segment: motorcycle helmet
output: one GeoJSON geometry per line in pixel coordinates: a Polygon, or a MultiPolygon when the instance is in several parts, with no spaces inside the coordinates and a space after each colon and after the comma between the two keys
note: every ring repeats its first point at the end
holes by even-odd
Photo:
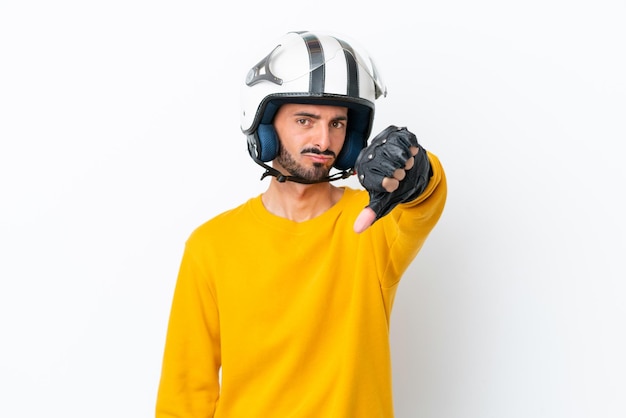
{"type": "Polygon", "coordinates": [[[348,108],[348,120],[345,142],[334,164],[335,168],[346,173],[351,171],[360,152],[366,146],[373,122],[376,99],[386,96],[386,88],[372,59],[365,50],[343,37],[323,32],[300,31],[288,33],[281,37],[272,51],[248,71],[242,91],[241,131],[247,136],[248,151],[255,162],[271,171],[265,163],[274,159],[279,153],[279,141],[272,123],[278,108],[284,103],[297,103],[341,106],[348,108]]]}

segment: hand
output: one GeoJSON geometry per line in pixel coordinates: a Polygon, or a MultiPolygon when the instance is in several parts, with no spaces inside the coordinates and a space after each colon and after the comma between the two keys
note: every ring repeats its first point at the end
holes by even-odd
{"type": "Polygon", "coordinates": [[[426,188],[430,175],[430,165],[426,152],[419,144],[415,135],[405,128],[400,128],[391,125],[374,138],[369,146],[362,150],[356,161],[355,168],[360,182],[370,194],[370,201],[367,207],[362,210],[354,224],[354,232],[361,233],[376,221],[390,212],[397,204],[413,200],[426,188]]]}

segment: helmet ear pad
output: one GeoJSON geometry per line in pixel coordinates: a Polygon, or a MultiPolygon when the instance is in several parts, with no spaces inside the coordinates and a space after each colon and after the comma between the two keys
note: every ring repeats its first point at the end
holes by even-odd
{"type": "Polygon", "coordinates": [[[255,157],[263,162],[268,162],[273,160],[278,156],[279,148],[279,142],[278,137],[273,125],[273,119],[281,103],[277,103],[273,101],[269,101],[264,104],[260,110],[262,116],[256,129],[253,133],[248,134],[249,151],[256,154],[255,157]]]}
{"type": "Polygon", "coordinates": [[[261,161],[266,162],[272,161],[278,156],[279,148],[279,142],[277,134],[274,127],[271,123],[266,125],[262,123],[258,126],[256,134],[258,146],[258,157],[261,161]]]}

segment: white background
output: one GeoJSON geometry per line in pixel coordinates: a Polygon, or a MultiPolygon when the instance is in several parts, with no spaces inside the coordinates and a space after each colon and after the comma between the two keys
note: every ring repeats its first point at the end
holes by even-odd
{"type": "Polygon", "coordinates": [[[260,168],[249,158],[239,126],[239,89],[248,69],[272,48],[274,40],[289,30],[317,29],[338,31],[360,40],[375,58],[390,90],[387,98],[378,101],[376,132],[391,124],[409,126],[425,147],[440,156],[449,177],[449,200],[442,219],[401,283],[391,322],[397,418],[623,418],[626,414],[626,352],[624,155],[626,103],[626,4],[622,1],[379,1],[248,2],[152,1],[5,1],[0,6],[0,413],[1,417],[142,418],[152,417],[170,301],[184,241],[196,225],[264,190],[260,168]]]}

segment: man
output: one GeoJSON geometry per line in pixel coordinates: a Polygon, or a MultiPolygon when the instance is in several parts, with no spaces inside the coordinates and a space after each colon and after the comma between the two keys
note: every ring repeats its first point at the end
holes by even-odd
{"type": "Polygon", "coordinates": [[[286,34],[271,53],[250,70],[243,93],[242,131],[247,135],[249,154],[272,178],[265,192],[197,227],[187,241],[173,298],[156,409],[156,418],[218,418],[350,418],[393,417],[389,336],[389,323],[394,296],[401,277],[418,252],[443,211],[447,192],[444,171],[436,156],[424,150],[409,130],[391,125],[367,144],[374,115],[374,101],[386,92],[371,58],[348,41],[324,33],[296,32],[286,34]],[[355,173],[366,191],[330,184],[355,173]]]}

